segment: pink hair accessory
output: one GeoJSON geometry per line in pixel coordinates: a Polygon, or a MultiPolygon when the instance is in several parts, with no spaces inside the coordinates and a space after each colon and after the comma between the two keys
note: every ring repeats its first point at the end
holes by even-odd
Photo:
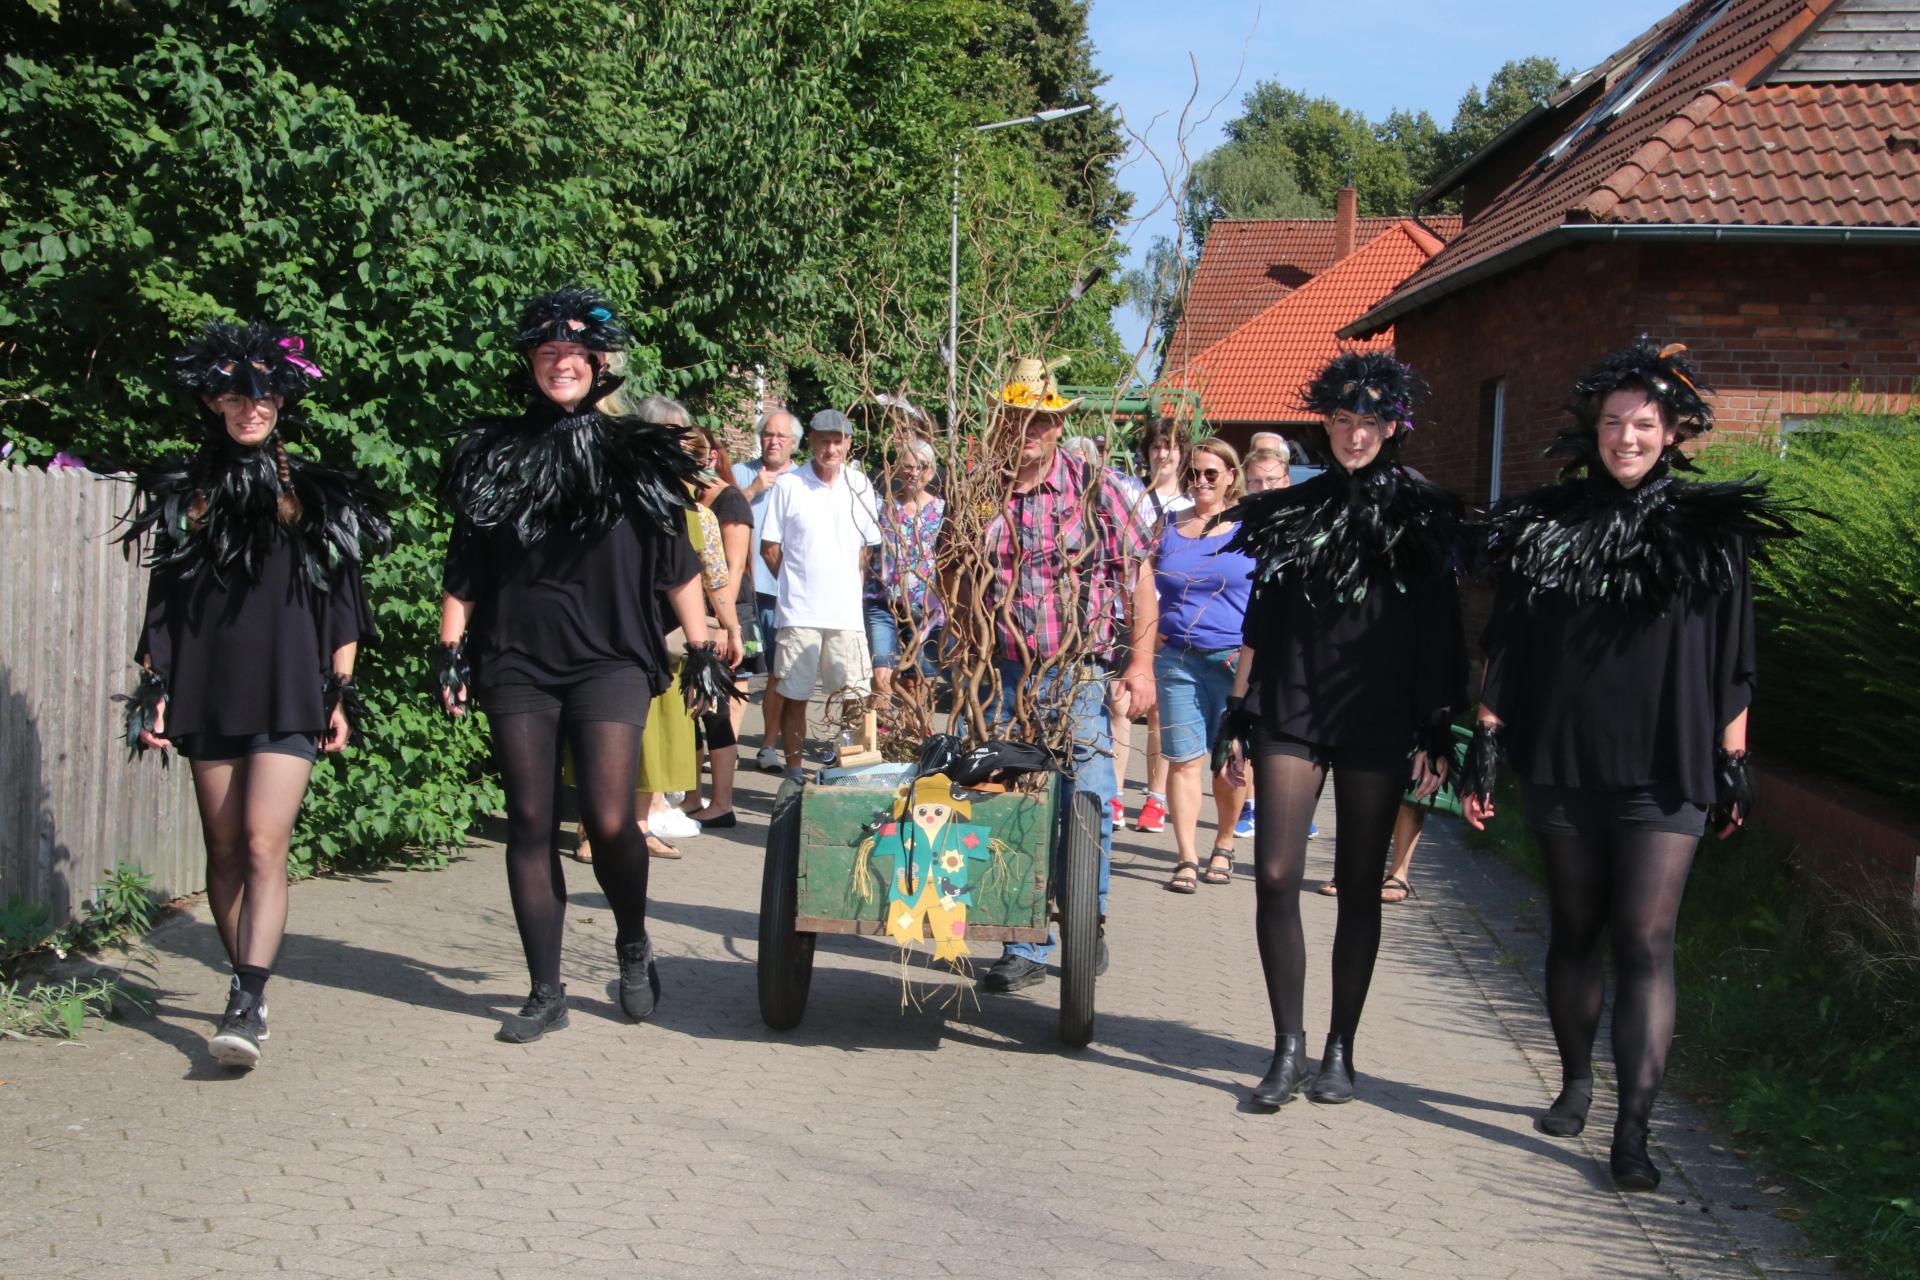
{"type": "Polygon", "coordinates": [[[278,340],[278,346],[287,353],[286,358],[288,363],[299,369],[310,378],[319,379],[324,376],[320,368],[304,357],[304,340],[297,336],[288,336],[278,340]]]}

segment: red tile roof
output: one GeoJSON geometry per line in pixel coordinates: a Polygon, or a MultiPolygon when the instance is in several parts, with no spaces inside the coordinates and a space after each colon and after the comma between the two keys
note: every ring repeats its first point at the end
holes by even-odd
{"type": "MultiPolygon", "coordinates": [[[[1188,284],[1185,305],[1168,346],[1165,368],[1179,368],[1269,306],[1332,266],[1336,258],[1336,223],[1329,219],[1220,220],[1212,224],[1200,259],[1188,284]]],[[[1397,218],[1359,218],[1356,224],[1355,247],[1362,247],[1402,220],[1397,218]]],[[[1441,238],[1449,239],[1461,230],[1458,216],[1436,216],[1426,221],[1441,238]]]]}
{"type": "MultiPolygon", "coordinates": [[[[1299,390],[1325,362],[1342,348],[1334,333],[1365,312],[1441,249],[1441,242],[1410,220],[1395,220],[1364,246],[1270,306],[1194,358],[1185,369],[1163,380],[1166,386],[1198,388],[1207,422],[1280,423],[1312,420],[1300,407],[1299,390]]],[[[1391,349],[1391,330],[1366,342],[1344,345],[1364,349],[1391,349]]]]}
{"type": "MultiPolygon", "coordinates": [[[[1574,142],[1566,155],[1544,166],[1529,165],[1434,258],[1351,330],[1358,334],[1557,243],[1553,233],[1564,224],[1736,222],[1800,226],[1916,225],[1920,217],[1913,186],[1920,157],[1890,136],[1912,128],[1912,85],[1874,84],[1750,87],[1822,19],[1833,0],[1736,0],[1609,125],[1574,142]]],[[[1659,27],[1655,48],[1706,19],[1720,0],[1691,0],[1659,27]]],[[[1608,70],[1614,82],[1634,77],[1643,65],[1636,52],[1608,70]]],[[[1579,118],[1570,105],[1563,107],[1569,128],[1579,118]]]]}
{"type": "Polygon", "coordinates": [[[1913,225],[1920,207],[1920,83],[1822,84],[1779,84],[1745,91],[1726,84],[1711,86],[1574,209],[1570,216],[1602,222],[1845,227],[1913,225]]]}

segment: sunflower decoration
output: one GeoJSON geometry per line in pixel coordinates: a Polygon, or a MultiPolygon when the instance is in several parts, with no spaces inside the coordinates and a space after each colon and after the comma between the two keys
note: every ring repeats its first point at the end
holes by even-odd
{"type": "Polygon", "coordinates": [[[1051,414],[1063,414],[1075,408],[1082,402],[1080,398],[1068,398],[1062,395],[1053,371],[1065,363],[1064,358],[1049,362],[1034,357],[1021,357],[1015,361],[1010,381],[999,390],[996,397],[998,403],[1009,408],[1051,414]]]}
{"type": "Polygon", "coordinates": [[[957,964],[971,952],[965,938],[967,914],[972,894],[972,862],[990,859],[990,829],[971,822],[971,804],[943,773],[920,778],[896,800],[892,820],[880,826],[869,860],[890,868],[886,916],[887,932],[903,949],[924,938],[934,942],[934,960],[957,964]]]}

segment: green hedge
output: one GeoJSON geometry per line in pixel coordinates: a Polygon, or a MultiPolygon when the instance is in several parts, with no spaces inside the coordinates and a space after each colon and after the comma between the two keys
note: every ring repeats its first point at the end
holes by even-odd
{"type": "Polygon", "coordinates": [[[1798,518],[1803,537],[1773,546],[1768,562],[1755,568],[1760,646],[1760,687],[1755,710],[1754,739],[1764,753],[1911,802],[1920,796],[1920,608],[1920,416],[1890,417],[1842,411],[1787,436],[1785,444],[1717,444],[1701,452],[1701,464],[1718,479],[1755,472],[1769,481],[1777,497],[1821,513],[1798,518]]]}

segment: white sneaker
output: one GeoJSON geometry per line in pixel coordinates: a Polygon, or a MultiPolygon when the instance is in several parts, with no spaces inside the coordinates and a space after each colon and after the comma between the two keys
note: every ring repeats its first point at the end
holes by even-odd
{"type": "Polygon", "coordinates": [[[650,815],[647,827],[652,833],[670,839],[674,838],[698,836],[702,832],[701,824],[676,808],[668,808],[650,815]]]}
{"type": "Polygon", "coordinates": [[[757,754],[755,761],[758,768],[764,772],[780,774],[785,772],[785,761],[783,753],[771,747],[763,747],[757,754]]]}

